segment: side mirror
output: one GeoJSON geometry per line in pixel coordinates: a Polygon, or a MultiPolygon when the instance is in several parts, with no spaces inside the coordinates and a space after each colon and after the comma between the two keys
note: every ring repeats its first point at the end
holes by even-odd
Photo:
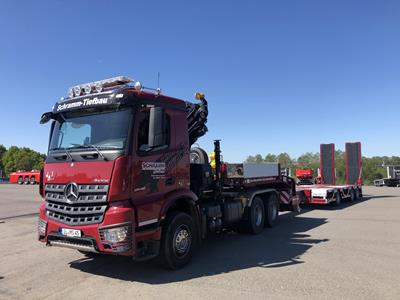
{"type": "Polygon", "coordinates": [[[150,148],[153,148],[161,146],[166,144],[166,132],[165,134],[166,116],[165,111],[163,108],[159,107],[153,107],[150,109],[149,126],[149,139],[148,144],[150,148]]]}
{"type": "Polygon", "coordinates": [[[42,115],[40,120],[40,124],[44,124],[46,123],[52,118],[53,114],[52,112],[47,112],[42,115]]]}

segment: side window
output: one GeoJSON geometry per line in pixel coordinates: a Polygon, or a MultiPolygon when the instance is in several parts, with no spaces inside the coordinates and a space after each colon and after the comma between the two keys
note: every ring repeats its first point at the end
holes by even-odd
{"type": "Polygon", "coordinates": [[[139,124],[137,142],[138,140],[138,151],[143,154],[156,152],[162,150],[168,149],[170,142],[170,118],[168,114],[166,116],[164,131],[167,137],[166,144],[155,148],[150,148],[148,144],[149,142],[149,130],[150,112],[141,112],[139,116],[139,124]]]}

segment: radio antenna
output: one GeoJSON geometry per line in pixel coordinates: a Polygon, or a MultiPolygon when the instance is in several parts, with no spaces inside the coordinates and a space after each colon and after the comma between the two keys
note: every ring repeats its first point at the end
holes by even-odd
{"type": "Polygon", "coordinates": [[[157,81],[158,81],[157,84],[157,93],[158,95],[161,94],[160,81],[160,72],[158,72],[158,75],[157,78],[158,76],[157,81]]]}

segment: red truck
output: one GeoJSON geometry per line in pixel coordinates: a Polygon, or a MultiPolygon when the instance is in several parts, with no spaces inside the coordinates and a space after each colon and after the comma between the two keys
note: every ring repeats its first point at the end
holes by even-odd
{"type": "Polygon", "coordinates": [[[38,184],[40,181],[40,171],[36,170],[29,171],[31,172],[19,171],[10,173],[9,180],[10,183],[27,184],[38,184]]]}
{"type": "Polygon", "coordinates": [[[162,95],[160,91],[145,88],[138,82],[125,77],[117,77],[70,88],[68,97],[57,102],[52,111],[42,115],[41,123],[51,122],[49,149],[41,176],[40,192],[44,200],[40,207],[38,230],[39,240],[49,246],[57,246],[75,249],[88,255],[107,254],[130,256],[137,260],[145,260],[158,257],[164,266],[173,269],[180,268],[189,262],[196,247],[209,235],[228,230],[258,234],[267,226],[272,227],[277,223],[279,210],[299,210],[294,179],[281,175],[279,164],[226,164],[222,162],[219,139],[214,142],[214,150],[211,163],[203,149],[191,146],[207,132],[208,104],[202,93],[196,93],[197,104],[162,95]]]}

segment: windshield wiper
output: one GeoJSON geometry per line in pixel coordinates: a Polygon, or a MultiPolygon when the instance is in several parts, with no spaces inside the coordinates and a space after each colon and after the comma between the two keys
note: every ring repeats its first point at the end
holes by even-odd
{"type": "Polygon", "coordinates": [[[91,148],[95,150],[98,154],[104,161],[107,161],[107,159],[100,151],[95,145],[91,144],[81,144],[83,145],[78,145],[68,148],[71,149],[87,148],[91,148]]]}
{"type": "Polygon", "coordinates": [[[73,162],[73,158],[69,151],[66,149],[64,149],[65,152],[70,159],[72,163],[73,162]]]}
{"type": "MultiPolygon", "coordinates": [[[[70,160],[72,162],[74,161],[73,158],[68,149],[64,148],[52,148],[48,150],[53,151],[55,151],[60,150],[65,152],[67,156],[70,160]]],[[[54,154],[53,156],[55,156],[54,154]]]]}

